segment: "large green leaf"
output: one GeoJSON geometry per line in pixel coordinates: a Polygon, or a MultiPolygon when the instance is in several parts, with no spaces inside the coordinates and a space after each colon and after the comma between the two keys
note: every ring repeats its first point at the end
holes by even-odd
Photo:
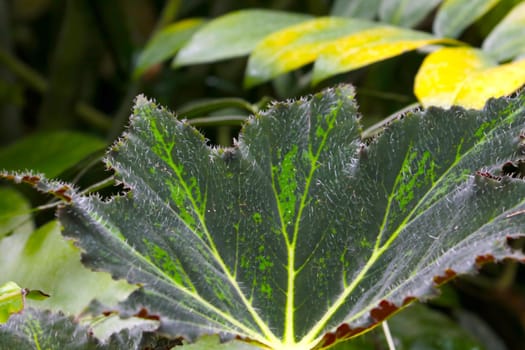
{"type": "Polygon", "coordinates": [[[106,160],[131,192],[108,201],[82,195],[63,184],[32,177],[5,175],[15,180],[33,183],[43,191],[58,194],[70,203],[58,212],[66,236],[75,240],[84,251],[82,258],[85,265],[143,285],[125,303],[122,309],[161,319],[161,332],[193,339],[200,334],[219,333],[225,339],[235,336],[275,349],[321,349],[366,331],[415,298],[425,299],[435,294],[435,287],[458,274],[475,272],[479,264],[508,257],[525,260],[525,256],[508,248],[507,238],[522,235],[525,222],[525,183],[517,165],[503,164],[521,156],[525,147],[521,136],[525,118],[525,95],[493,101],[482,111],[454,108],[448,111],[432,108],[425,112],[411,114],[391,124],[383,134],[367,146],[360,140],[360,126],[351,88],[342,86],[291,103],[278,103],[249,120],[234,148],[222,149],[209,146],[203,136],[186,122],[177,121],[172,114],[139,96],[128,132],[113,147],[106,160]]]}

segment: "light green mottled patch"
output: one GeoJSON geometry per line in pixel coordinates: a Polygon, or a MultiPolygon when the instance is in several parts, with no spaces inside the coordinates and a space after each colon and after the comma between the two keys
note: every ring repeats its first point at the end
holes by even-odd
{"type": "Polygon", "coordinates": [[[204,276],[204,277],[208,286],[211,286],[212,289],[215,297],[224,302],[226,302],[231,305],[231,298],[228,297],[220,287],[221,285],[222,287],[222,283],[219,279],[215,278],[212,278],[212,277],[208,275],[204,276]]]}
{"type": "Polygon", "coordinates": [[[497,124],[498,120],[497,118],[493,118],[481,124],[474,134],[477,139],[480,140],[484,137],[487,130],[493,129],[496,124],[497,124]]]}
{"type": "Polygon", "coordinates": [[[414,198],[414,190],[426,184],[433,184],[436,180],[436,175],[435,171],[436,165],[429,151],[425,151],[419,160],[417,160],[418,156],[417,152],[409,151],[409,155],[404,162],[401,171],[402,181],[399,183],[395,198],[399,205],[401,211],[404,211],[407,206],[414,198]]]}
{"type": "Polygon", "coordinates": [[[261,255],[262,256],[257,256],[256,260],[258,263],[258,267],[261,272],[263,272],[273,267],[273,263],[268,257],[261,255]]]}
{"type": "Polygon", "coordinates": [[[345,289],[348,285],[348,280],[350,276],[348,276],[347,272],[349,269],[351,264],[350,259],[347,258],[348,249],[346,248],[345,248],[339,257],[339,260],[342,266],[342,282],[345,289]]]}
{"type": "Polygon", "coordinates": [[[360,240],[360,243],[361,247],[366,248],[370,248],[372,247],[372,243],[369,241],[364,237],[360,240]]]}
{"type": "Polygon", "coordinates": [[[456,148],[456,152],[455,159],[454,163],[456,163],[461,159],[462,155],[462,149],[464,141],[464,137],[463,139],[462,137],[457,147],[456,148]]]}
{"type": "Polygon", "coordinates": [[[183,188],[180,187],[177,182],[172,179],[167,179],[165,184],[169,187],[172,200],[178,209],[180,218],[192,229],[196,226],[196,222],[194,217],[191,212],[191,206],[188,206],[186,199],[187,198],[183,188]]]}
{"type": "Polygon", "coordinates": [[[165,183],[170,188],[171,198],[179,210],[179,214],[181,218],[190,228],[195,229],[196,221],[194,213],[198,216],[203,217],[205,209],[206,202],[202,195],[197,179],[193,176],[186,179],[188,177],[182,164],[175,164],[171,154],[175,145],[175,141],[166,141],[162,133],[160,132],[155,120],[151,120],[151,129],[156,142],[152,148],[155,153],[176,173],[176,178],[167,179],[165,183]]]}
{"type": "Polygon", "coordinates": [[[164,161],[169,164],[173,164],[173,160],[171,156],[171,153],[175,144],[175,141],[167,142],[161,132],[160,132],[156,122],[154,119],[151,119],[151,124],[150,124],[153,135],[156,142],[153,144],[152,148],[153,152],[159,156],[164,161]]]}
{"type": "Polygon", "coordinates": [[[180,261],[172,257],[164,250],[152,242],[151,242],[144,238],[143,242],[146,246],[148,250],[148,255],[145,257],[155,265],[161,268],[165,274],[166,274],[178,285],[184,286],[191,289],[191,290],[195,290],[190,278],[189,278],[181,264],[180,261]]]}
{"type": "Polygon", "coordinates": [[[260,245],[258,249],[258,254],[255,259],[255,261],[257,264],[260,275],[259,279],[260,291],[268,298],[272,298],[272,287],[269,285],[267,276],[271,274],[271,269],[274,264],[269,257],[265,255],[264,250],[265,252],[265,245],[260,245]]]}
{"type": "Polygon", "coordinates": [[[255,224],[261,224],[262,222],[262,215],[259,213],[254,213],[252,216],[252,218],[255,224]]]}
{"type": "Polygon", "coordinates": [[[296,197],[297,183],[294,163],[298,149],[297,145],[294,145],[290,151],[285,155],[280,165],[276,165],[272,167],[272,171],[277,181],[279,191],[278,194],[279,206],[281,211],[283,226],[287,226],[292,224],[296,208],[296,197]]]}
{"type": "Polygon", "coordinates": [[[266,282],[262,282],[260,288],[261,292],[269,299],[273,298],[272,297],[273,290],[271,286],[267,283],[266,282]]]}

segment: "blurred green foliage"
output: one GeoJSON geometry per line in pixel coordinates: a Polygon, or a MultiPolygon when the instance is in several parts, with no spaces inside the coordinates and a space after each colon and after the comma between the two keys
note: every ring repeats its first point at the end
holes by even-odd
{"type": "MultiPolygon", "coordinates": [[[[180,117],[196,118],[194,124],[202,130],[212,143],[230,145],[243,120],[253,111],[265,107],[269,100],[289,98],[309,93],[340,82],[349,82],[357,86],[357,96],[366,126],[375,123],[416,101],[412,91],[413,78],[424,57],[423,53],[411,52],[329,79],[314,87],[310,85],[310,66],[306,66],[250,89],[242,89],[247,57],[173,69],[168,61],[140,65],[146,58],[139,59],[141,52],[154,40],[160,40],[159,31],[175,22],[191,18],[212,19],[239,9],[256,8],[289,11],[311,16],[336,14],[361,16],[366,18],[389,17],[392,12],[386,5],[374,10],[365,4],[379,6],[380,1],[340,1],[318,0],[248,0],[244,1],[224,0],[146,0],[142,1],[124,0],[0,0],[0,169],[34,169],[52,177],[64,178],[92,191],[105,187],[107,176],[101,167],[102,149],[112,143],[124,131],[135,95],[141,92],[175,111],[183,111],[180,117]],[[140,77],[134,73],[138,66],[142,69],[140,77]]],[[[525,269],[511,261],[503,264],[486,266],[477,277],[459,280],[432,304],[433,311],[410,310],[411,314],[428,315],[424,320],[415,316],[392,320],[393,337],[399,338],[398,349],[460,349],[456,343],[444,344],[451,339],[476,339],[488,349],[521,350],[525,341],[525,269]]],[[[0,284],[7,278],[47,292],[65,285],[64,293],[74,293],[71,289],[84,283],[98,283],[97,278],[107,284],[106,295],[124,295],[130,287],[112,283],[108,276],[98,277],[79,265],[79,252],[61,239],[51,211],[39,207],[53,208],[53,203],[33,193],[26,196],[7,188],[8,184],[0,184],[0,257],[0,267],[4,272],[0,284]],[[39,266],[42,275],[28,273],[36,266],[49,259],[66,268],[60,277],[55,265],[39,266]],[[53,246],[49,253],[43,248],[53,246]]],[[[478,45],[518,0],[501,0],[463,32],[459,38],[478,45]]],[[[76,314],[91,297],[99,296],[101,290],[89,290],[78,300],[50,298],[47,304],[76,314]]],[[[360,349],[387,349],[382,336],[375,331],[366,338],[358,340],[360,349]]],[[[418,29],[430,31],[433,21],[424,16],[415,24],[418,29]]],[[[352,344],[343,344],[339,349],[355,349],[352,344]]],[[[514,242],[519,247],[524,242],[514,242]]]]}

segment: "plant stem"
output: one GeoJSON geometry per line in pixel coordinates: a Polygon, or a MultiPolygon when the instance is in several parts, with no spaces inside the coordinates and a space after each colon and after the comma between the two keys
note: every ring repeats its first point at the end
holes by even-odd
{"type": "Polygon", "coordinates": [[[396,350],[395,347],[394,341],[391,334],[387,321],[386,320],[382,322],[382,326],[383,330],[388,346],[389,350],[396,350]]]}
{"type": "Polygon", "coordinates": [[[234,115],[230,116],[229,114],[225,116],[205,116],[207,117],[188,119],[188,123],[195,126],[238,126],[243,124],[249,117],[244,116],[234,115]]]}

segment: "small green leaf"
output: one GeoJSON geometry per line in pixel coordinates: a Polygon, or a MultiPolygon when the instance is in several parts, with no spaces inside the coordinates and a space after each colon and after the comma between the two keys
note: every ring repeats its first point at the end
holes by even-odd
{"type": "Polygon", "coordinates": [[[433,30],[435,34],[441,37],[457,38],[463,31],[465,29],[486,13],[497,4],[501,0],[471,0],[467,1],[461,0],[445,0],[439,9],[433,24],[433,30]]]}
{"type": "Polygon", "coordinates": [[[6,322],[12,314],[21,312],[24,308],[26,298],[29,299],[41,301],[49,297],[49,295],[39,290],[29,290],[26,288],[21,288],[14,281],[9,281],[0,286],[0,324],[6,322]]]}
{"type": "Polygon", "coordinates": [[[278,30],[297,23],[310,19],[312,16],[268,10],[245,10],[241,11],[233,12],[213,20],[208,23],[195,33],[187,45],[182,48],[178,54],[174,62],[174,66],[179,66],[191,64],[211,62],[219,60],[241,56],[249,53],[257,44],[261,40],[266,36],[278,30]]]}
{"type": "Polygon", "coordinates": [[[25,297],[25,291],[14,282],[10,281],[0,286],[0,324],[6,322],[12,314],[22,311],[24,307],[25,297]]]}
{"type": "Polygon", "coordinates": [[[191,37],[204,23],[203,19],[194,18],[190,19],[185,19],[167,26],[158,32],[148,43],[138,58],[134,73],[135,78],[141,75],[150,67],[165,60],[174,56],[175,54],[191,37]]]}
{"type": "Polygon", "coordinates": [[[41,172],[50,177],[55,177],[84,158],[96,151],[103,149],[107,144],[99,138],[77,132],[65,131],[59,131],[57,132],[40,133],[29,136],[14,144],[0,150],[0,169],[15,171],[31,169],[36,172],[41,172]]]}
{"type": "Polygon", "coordinates": [[[351,1],[345,0],[336,0],[332,6],[331,11],[332,16],[348,17],[366,19],[371,20],[376,16],[378,7],[382,0],[355,0],[351,1]]]}
{"type": "Polygon", "coordinates": [[[500,23],[496,26],[483,43],[482,49],[499,61],[505,61],[516,57],[525,54],[525,3],[520,3],[514,7],[500,23]]]}
{"type": "Polygon", "coordinates": [[[415,26],[421,22],[442,0],[428,0],[424,1],[416,0],[383,0],[379,8],[379,16],[381,21],[393,24],[398,26],[410,28],[415,26]]]}
{"type": "Polygon", "coordinates": [[[50,297],[51,296],[39,290],[29,290],[27,294],[26,293],[26,298],[32,300],[41,301],[46,299],[50,297]]]}

